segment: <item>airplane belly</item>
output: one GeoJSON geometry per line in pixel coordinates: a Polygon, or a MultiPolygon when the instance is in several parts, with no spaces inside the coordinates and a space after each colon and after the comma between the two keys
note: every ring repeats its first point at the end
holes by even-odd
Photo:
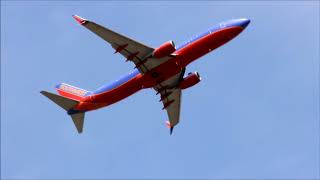
{"type": "Polygon", "coordinates": [[[155,68],[150,70],[150,72],[146,73],[143,78],[143,87],[146,88],[150,88],[156,86],[156,85],[161,83],[182,71],[183,69],[179,63],[178,62],[180,58],[179,57],[175,57],[160,65],[155,68]]]}
{"type": "Polygon", "coordinates": [[[84,111],[88,111],[104,107],[115,103],[120,101],[125,98],[137,92],[142,89],[141,77],[139,76],[138,76],[128,81],[113,89],[99,94],[91,95],[87,100],[87,101],[79,103],[77,107],[74,109],[84,111]]]}
{"type": "Polygon", "coordinates": [[[244,29],[240,27],[229,27],[231,28],[227,28],[213,32],[211,32],[207,35],[206,36],[195,41],[189,44],[181,49],[177,51],[177,55],[181,57],[181,61],[182,66],[186,66],[195,60],[203,56],[219,47],[223,45],[238,35],[244,29]]]}
{"type": "Polygon", "coordinates": [[[215,32],[211,34],[210,39],[208,44],[208,48],[211,50],[213,50],[223,45],[238,35],[243,29],[244,28],[238,27],[229,27],[231,28],[227,28],[220,31],[215,32]]]}

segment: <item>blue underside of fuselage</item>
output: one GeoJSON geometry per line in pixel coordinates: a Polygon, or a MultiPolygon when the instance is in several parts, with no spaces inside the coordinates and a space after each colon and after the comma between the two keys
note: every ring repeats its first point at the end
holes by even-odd
{"type": "MultiPolygon", "coordinates": [[[[182,44],[180,46],[176,47],[176,51],[199,39],[213,32],[226,28],[233,27],[237,26],[245,28],[248,24],[250,21],[246,19],[234,19],[236,20],[232,20],[220,23],[221,24],[212,27],[208,30],[199,34],[198,34],[182,44]]],[[[138,69],[135,69],[135,70],[128,74],[123,76],[119,79],[115,81],[110,84],[105,85],[101,87],[94,91],[89,92],[85,95],[90,95],[103,93],[104,92],[109,91],[127,82],[131,79],[138,75],[139,73],[138,69]]]]}

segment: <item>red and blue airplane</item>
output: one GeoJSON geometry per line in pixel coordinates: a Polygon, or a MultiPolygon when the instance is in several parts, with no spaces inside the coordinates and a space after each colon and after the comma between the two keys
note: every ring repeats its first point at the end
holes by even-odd
{"type": "Polygon", "coordinates": [[[71,117],[79,134],[83,131],[84,118],[85,112],[108,106],[121,100],[143,89],[152,88],[161,96],[160,100],[163,104],[163,109],[167,110],[168,118],[167,125],[170,129],[170,134],[172,134],[173,128],[179,123],[181,99],[182,90],[189,88],[200,82],[201,78],[198,72],[188,73],[188,75],[184,76],[187,65],[204,55],[228,42],[242,32],[251,21],[248,19],[235,19],[220,23],[206,31],[193,37],[189,40],[181,45],[176,47],[173,41],[166,42],[157,48],[153,48],[136,41],[93,22],[74,15],[76,21],[109,43],[115,49],[115,53],[119,53],[125,57],[127,61],[132,61],[135,65],[135,70],[124,76],[112,83],[101,87],[93,91],[89,91],[63,83],[57,85],[56,88],[59,95],[44,91],[40,92],[68,112],[71,117]]]}

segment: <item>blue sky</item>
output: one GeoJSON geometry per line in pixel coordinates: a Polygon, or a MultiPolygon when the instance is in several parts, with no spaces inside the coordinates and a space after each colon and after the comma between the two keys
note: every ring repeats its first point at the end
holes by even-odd
{"type": "Polygon", "coordinates": [[[254,179],[293,179],[320,178],[319,165],[319,2],[314,1],[302,2],[275,1],[269,2],[221,2],[217,1],[187,2],[180,1],[170,2],[134,2],[72,1],[43,2],[1,1],[1,178],[7,179],[114,178],[163,178],[254,179]],[[146,89],[112,106],[86,114],[84,134],[78,135],[70,118],[58,107],[40,94],[41,90],[53,91],[56,84],[63,82],[87,89],[92,90],[131,71],[134,66],[127,62],[119,55],[114,55],[113,50],[108,44],[72,20],[72,14],[78,14],[153,47],[157,47],[167,40],[173,40],[178,45],[195,34],[201,32],[222,21],[245,17],[251,19],[251,23],[244,32],[232,41],[190,65],[186,72],[199,71],[203,80],[196,86],[185,91],[183,95],[181,120],[171,137],[164,123],[167,117],[153,90],[146,89]]]}

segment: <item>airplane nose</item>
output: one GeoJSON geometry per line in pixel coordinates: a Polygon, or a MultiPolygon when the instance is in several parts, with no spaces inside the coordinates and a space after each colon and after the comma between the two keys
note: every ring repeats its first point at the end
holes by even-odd
{"type": "Polygon", "coordinates": [[[239,23],[240,26],[244,28],[246,28],[250,22],[250,20],[248,19],[241,19],[239,23]]]}

